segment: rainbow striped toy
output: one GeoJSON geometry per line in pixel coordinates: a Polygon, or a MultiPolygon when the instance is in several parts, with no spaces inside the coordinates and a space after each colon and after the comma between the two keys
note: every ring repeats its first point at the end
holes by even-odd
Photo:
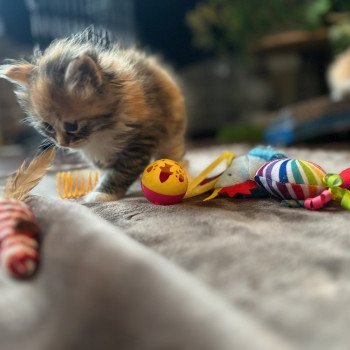
{"type": "Polygon", "coordinates": [[[321,194],[325,189],[325,184],[323,183],[323,179],[326,173],[321,167],[314,163],[308,161],[286,158],[288,159],[275,160],[267,163],[260,167],[255,176],[256,183],[269,192],[273,196],[282,199],[290,199],[303,200],[315,197],[321,194]]]}
{"type": "Polygon", "coordinates": [[[317,210],[323,208],[326,204],[332,200],[338,200],[344,209],[350,210],[350,168],[345,169],[339,174],[328,174],[319,166],[313,162],[287,158],[289,159],[275,160],[267,163],[260,167],[255,176],[256,183],[267,191],[273,196],[282,199],[289,205],[288,201],[291,200],[303,207],[310,210],[317,210]]]}

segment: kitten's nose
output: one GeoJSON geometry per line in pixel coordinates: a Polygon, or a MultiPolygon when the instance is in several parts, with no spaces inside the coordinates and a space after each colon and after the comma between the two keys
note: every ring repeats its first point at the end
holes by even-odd
{"type": "Polygon", "coordinates": [[[69,140],[68,140],[63,136],[65,135],[62,135],[58,134],[57,137],[57,142],[61,147],[65,147],[69,146],[69,140]]]}

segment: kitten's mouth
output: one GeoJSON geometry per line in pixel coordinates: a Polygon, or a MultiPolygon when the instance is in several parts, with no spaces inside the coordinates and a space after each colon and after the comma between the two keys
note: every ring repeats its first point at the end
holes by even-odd
{"type": "Polygon", "coordinates": [[[87,140],[86,139],[82,139],[74,142],[62,144],[59,144],[60,147],[69,148],[73,148],[73,149],[82,147],[83,146],[87,143],[87,140]]]}
{"type": "Polygon", "coordinates": [[[83,139],[81,140],[79,140],[74,142],[69,145],[70,148],[78,148],[86,144],[87,142],[87,140],[83,139]]]}

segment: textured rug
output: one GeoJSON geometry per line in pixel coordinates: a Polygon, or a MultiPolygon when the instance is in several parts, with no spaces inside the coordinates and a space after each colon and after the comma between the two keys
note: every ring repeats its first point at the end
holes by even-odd
{"type": "MultiPolygon", "coordinates": [[[[0,349],[112,349],[239,349],[338,349],[349,349],[350,295],[350,213],[343,210],[335,203],[318,212],[283,207],[275,199],[216,199],[206,203],[199,197],[168,207],[154,206],[143,197],[136,183],[128,197],[117,202],[81,204],[40,197],[31,197],[30,204],[39,218],[43,231],[42,265],[36,279],[26,282],[16,282],[1,274],[0,349]]],[[[289,156],[313,161],[324,167],[327,172],[338,172],[350,165],[350,151],[334,151],[298,149],[288,149],[289,156]]],[[[248,151],[244,146],[228,147],[193,150],[189,155],[193,173],[200,171],[225,149],[234,151],[238,155],[248,151]]],[[[49,176],[38,190],[39,194],[48,194],[53,182],[49,176]]]]}

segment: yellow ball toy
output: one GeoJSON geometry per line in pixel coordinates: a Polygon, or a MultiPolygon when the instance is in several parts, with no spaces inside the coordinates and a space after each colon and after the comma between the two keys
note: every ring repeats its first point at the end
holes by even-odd
{"type": "Polygon", "coordinates": [[[152,203],[162,205],[170,205],[178,203],[182,200],[186,193],[188,185],[188,181],[185,170],[175,161],[168,159],[160,159],[147,166],[142,175],[141,184],[142,190],[146,198],[152,203]]]}

